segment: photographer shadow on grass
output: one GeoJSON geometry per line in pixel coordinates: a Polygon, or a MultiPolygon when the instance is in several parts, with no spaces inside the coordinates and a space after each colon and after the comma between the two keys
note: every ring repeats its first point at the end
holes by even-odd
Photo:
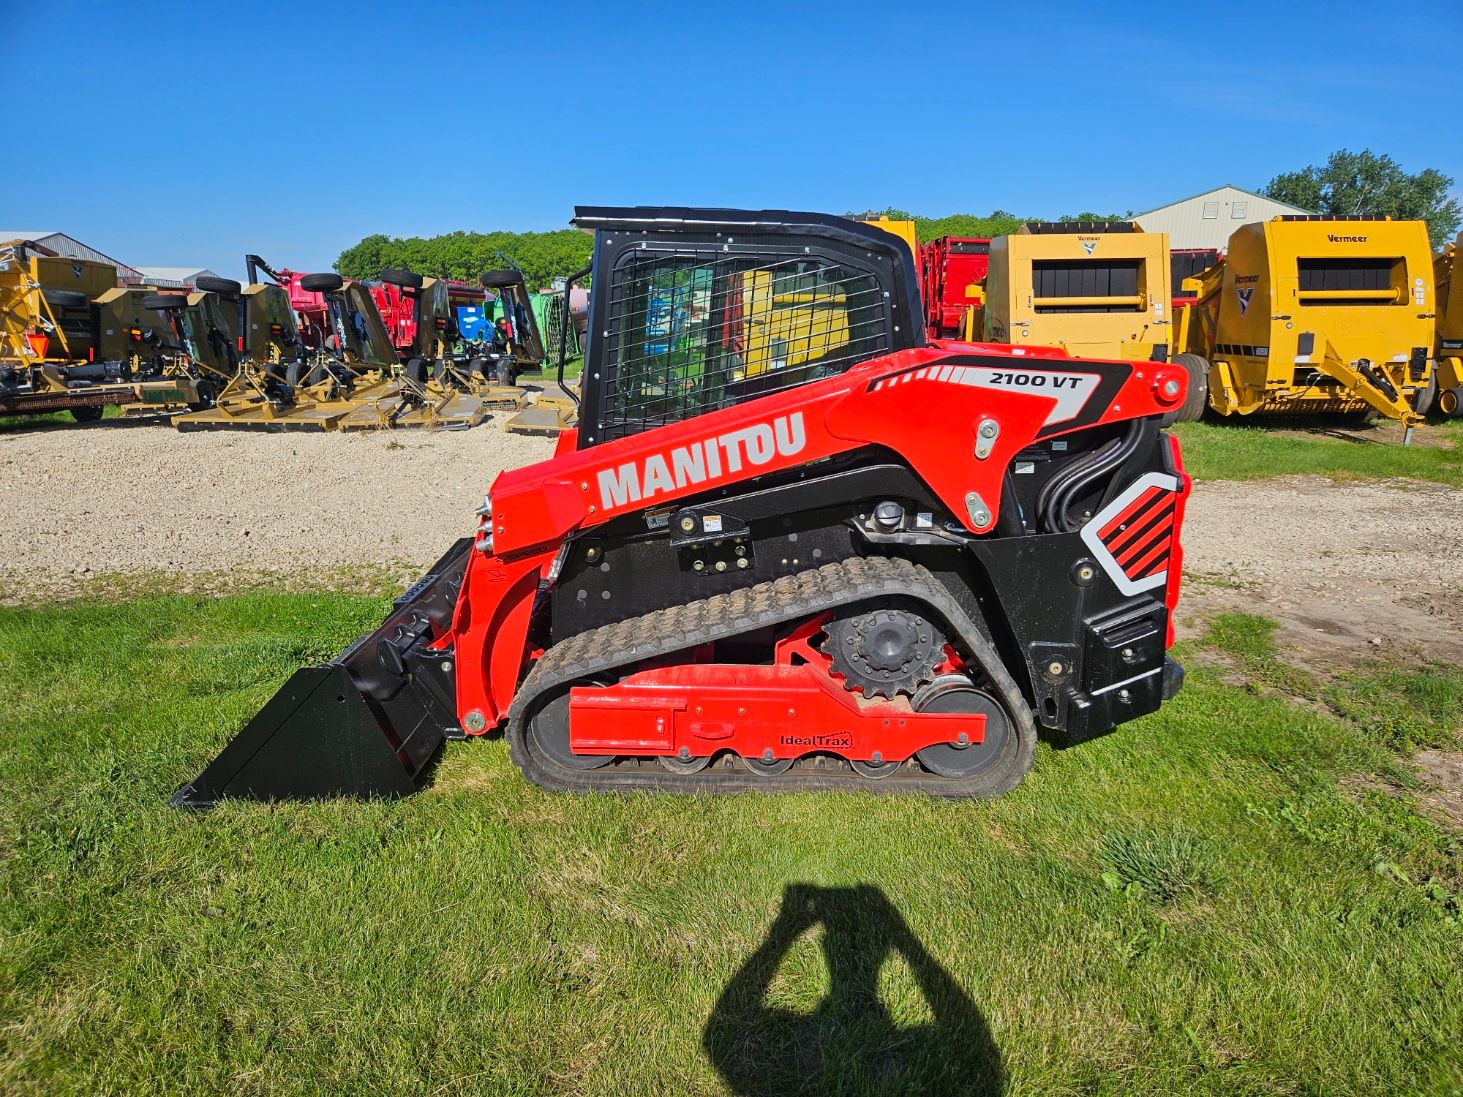
{"type": "Polygon", "coordinates": [[[947,972],[932,958],[882,891],[870,885],[832,889],[797,883],[785,889],[782,907],[764,942],[735,974],[717,1001],[703,1033],[703,1048],[732,1091],[745,1097],[799,1094],[942,1094],[997,1095],[1004,1089],[1004,1074],[998,1049],[978,1008],[947,972]],[[828,971],[829,992],[811,1013],[792,1010],[770,1004],[773,979],[799,939],[819,925],[824,927],[821,944],[828,971]],[[902,956],[928,1008],[917,1011],[934,1021],[901,1026],[880,994],[880,969],[893,957],[902,956]]]}

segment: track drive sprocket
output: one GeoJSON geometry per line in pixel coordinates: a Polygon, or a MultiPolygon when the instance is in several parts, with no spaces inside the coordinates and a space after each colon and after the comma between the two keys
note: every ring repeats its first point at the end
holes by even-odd
{"type": "Polygon", "coordinates": [[[900,694],[912,695],[924,684],[934,680],[937,668],[944,658],[945,639],[938,627],[913,609],[887,604],[867,607],[829,622],[825,629],[827,638],[824,649],[831,661],[831,671],[842,677],[850,690],[858,690],[867,698],[880,696],[891,699],[900,694]]]}

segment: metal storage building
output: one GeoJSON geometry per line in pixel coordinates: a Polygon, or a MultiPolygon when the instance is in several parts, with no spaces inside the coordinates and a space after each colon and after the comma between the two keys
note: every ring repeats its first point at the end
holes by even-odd
{"type": "Polygon", "coordinates": [[[137,273],[134,269],[63,233],[53,230],[0,230],[0,243],[19,240],[32,242],[60,256],[110,264],[116,267],[122,280],[132,280],[137,273]]]}
{"type": "Polygon", "coordinates": [[[1132,216],[1145,231],[1168,233],[1172,249],[1210,249],[1225,250],[1231,233],[1244,224],[1269,220],[1281,214],[1306,214],[1312,212],[1227,184],[1217,188],[1132,216]]]}
{"type": "Polygon", "coordinates": [[[137,267],[127,265],[63,233],[52,230],[0,230],[0,242],[19,240],[29,241],[60,256],[110,264],[117,268],[120,280],[126,284],[142,284],[171,289],[191,287],[199,275],[214,275],[207,268],[137,267]]]}
{"type": "Polygon", "coordinates": [[[135,268],[142,282],[162,288],[181,288],[192,287],[200,276],[219,277],[216,273],[207,268],[181,267],[139,266],[135,268]]]}

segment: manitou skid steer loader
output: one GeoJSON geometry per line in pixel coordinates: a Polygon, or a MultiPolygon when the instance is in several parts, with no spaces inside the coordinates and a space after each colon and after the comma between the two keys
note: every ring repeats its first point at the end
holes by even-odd
{"type": "Polygon", "coordinates": [[[594,231],[592,318],[580,421],[549,461],[498,475],[479,510],[476,535],[462,539],[400,599],[384,624],[325,665],[298,671],[203,772],[176,792],[175,804],[206,807],[225,797],[265,799],[412,793],[444,739],[501,733],[526,777],[549,789],[728,791],[788,788],[914,790],[957,798],[1007,792],[1030,766],[1039,729],[1060,743],[1081,742],[1156,709],[1181,686],[1182,670],[1166,655],[1181,566],[1179,533],[1189,487],[1176,444],[1158,424],[1185,396],[1185,372],[1164,363],[1075,360],[1055,350],[927,341],[909,248],[880,229],[834,217],[773,211],[580,208],[574,224],[594,231]],[[734,299],[749,271],[767,271],[815,307],[840,314],[822,344],[797,365],[746,377],[735,350],[748,336],[734,299]],[[655,301],[688,311],[688,354],[666,356],[655,301]]]}

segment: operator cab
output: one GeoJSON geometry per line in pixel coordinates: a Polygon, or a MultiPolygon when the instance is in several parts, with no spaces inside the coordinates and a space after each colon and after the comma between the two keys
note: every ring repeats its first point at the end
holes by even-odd
{"type": "Polygon", "coordinates": [[[897,237],[874,226],[822,214],[763,211],[590,207],[576,209],[575,225],[595,231],[592,308],[578,440],[581,448],[639,433],[842,372],[860,362],[894,351],[925,345],[912,253],[897,237]]]}

